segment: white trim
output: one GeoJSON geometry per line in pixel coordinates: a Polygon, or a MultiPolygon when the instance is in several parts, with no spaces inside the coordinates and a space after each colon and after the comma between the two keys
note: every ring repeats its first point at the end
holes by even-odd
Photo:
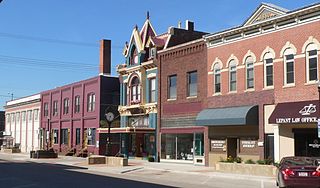
{"type": "Polygon", "coordinates": [[[284,74],[283,79],[283,86],[288,86],[288,87],[295,84],[295,75],[296,77],[295,70],[295,53],[293,49],[289,47],[289,48],[286,49],[283,53],[283,76],[284,74]],[[293,63],[293,83],[287,83],[288,79],[287,81],[287,63],[293,63]],[[286,55],[293,55],[293,59],[288,61],[286,59],[286,55]]]}
{"type": "Polygon", "coordinates": [[[251,56],[253,58],[253,62],[255,65],[256,61],[256,57],[254,53],[250,50],[248,50],[246,54],[244,56],[242,61],[242,65],[245,65],[246,63],[246,59],[251,56]]]}
{"type": "Polygon", "coordinates": [[[294,52],[291,54],[296,55],[297,51],[296,47],[290,42],[288,40],[285,45],[283,47],[280,52],[280,58],[284,57],[285,54],[284,53],[289,49],[290,49],[294,52]]]}
{"type": "Polygon", "coordinates": [[[302,48],[301,52],[304,54],[307,50],[308,46],[311,44],[315,44],[317,46],[317,50],[320,50],[320,44],[318,40],[312,36],[309,36],[308,40],[305,42],[302,48]]]}
{"type": "Polygon", "coordinates": [[[217,62],[220,66],[220,69],[223,69],[223,64],[221,60],[217,57],[216,57],[211,66],[211,71],[214,71],[214,67],[216,63],[217,65],[217,62]]]}
{"type": "MultiPolygon", "coordinates": [[[[177,45],[167,48],[167,46],[168,44],[165,45],[165,49],[164,47],[163,49],[158,51],[158,54],[166,52],[172,50],[182,47],[183,47],[193,44],[203,41],[205,40],[202,38],[195,40],[181,44],[177,45]]],[[[168,38],[167,40],[168,42],[170,38],[168,38]]],[[[169,35],[170,37],[172,36],[170,35],[169,35]]]]}

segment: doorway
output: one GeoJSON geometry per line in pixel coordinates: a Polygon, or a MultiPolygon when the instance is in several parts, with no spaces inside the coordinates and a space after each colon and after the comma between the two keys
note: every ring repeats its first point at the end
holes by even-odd
{"type": "Polygon", "coordinates": [[[232,158],[236,158],[237,156],[237,138],[227,138],[227,157],[231,156],[232,158]]]}
{"type": "Polygon", "coordinates": [[[318,138],[317,131],[317,129],[299,129],[301,130],[295,129],[294,132],[295,152],[295,156],[299,156],[316,157],[320,157],[320,138],[318,138]]]}

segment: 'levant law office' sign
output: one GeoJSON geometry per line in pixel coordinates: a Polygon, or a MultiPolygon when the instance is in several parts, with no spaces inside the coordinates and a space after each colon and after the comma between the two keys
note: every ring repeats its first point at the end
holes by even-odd
{"type": "Polygon", "coordinates": [[[317,110],[319,101],[301,101],[303,102],[282,103],[277,104],[277,105],[275,109],[271,115],[269,119],[269,123],[278,124],[300,124],[317,123],[318,116],[319,112],[317,110]]]}

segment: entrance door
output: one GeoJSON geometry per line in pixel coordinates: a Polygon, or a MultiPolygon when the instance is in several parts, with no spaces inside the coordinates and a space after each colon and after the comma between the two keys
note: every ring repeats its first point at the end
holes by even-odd
{"type": "Polygon", "coordinates": [[[228,158],[230,156],[233,158],[237,157],[237,138],[227,138],[227,154],[228,158]]]}
{"type": "Polygon", "coordinates": [[[204,159],[204,134],[202,133],[195,133],[194,136],[194,148],[193,146],[194,154],[194,164],[199,164],[204,165],[205,160],[204,159]]]}
{"type": "Polygon", "coordinates": [[[318,138],[317,131],[317,129],[303,129],[305,130],[297,131],[296,131],[294,136],[295,140],[295,156],[301,156],[316,157],[320,157],[320,138],[318,138]]]}

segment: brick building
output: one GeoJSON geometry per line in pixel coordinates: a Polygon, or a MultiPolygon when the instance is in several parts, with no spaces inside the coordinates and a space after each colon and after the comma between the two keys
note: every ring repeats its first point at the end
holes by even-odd
{"type": "MultiPolygon", "coordinates": [[[[44,145],[57,151],[63,153],[74,151],[79,154],[85,151],[96,154],[106,154],[107,133],[98,131],[99,128],[104,128],[100,122],[105,119],[105,115],[106,111],[109,107],[113,107],[119,105],[119,81],[117,77],[110,76],[111,56],[111,41],[107,40],[102,40],[101,42],[100,75],[92,78],[56,88],[48,91],[41,92],[41,131],[44,136],[45,134],[44,145]]],[[[119,144],[113,147],[112,154],[116,154],[119,149],[119,144]]],[[[111,126],[115,127],[119,127],[119,121],[114,121],[111,126]]],[[[116,134],[112,139],[119,141],[116,134]]]]}
{"type": "Polygon", "coordinates": [[[317,137],[316,120],[318,116],[318,102],[317,81],[319,77],[319,65],[320,35],[319,31],[320,25],[320,3],[315,4],[291,11],[269,4],[263,3],[241,26],[210,34],[204,37],[208,47],[207,56],[207,69],[208,73],[207,80],[207,109],[200,112],[197,118],[197,125],[208,126],[208,149],[209,165],[213,164],[219,160],[228,156],[237,157],[244,159],[258,159],[271,158],[278,162],[282,157],[290,155],[320,156],[320,150],[317,144],[320,143],[320,139],[317,137]]]}
{"type": "Polygon", "coordinates": [[[11,136],[13,140],[12,141],[12,145],[20,148],[22,152],[28,152],[32,150],[41,149],[41,144],[40,139],[42,138],[39,131],[40,129],[40,117],[39,113],[41,109],[40,94],[34,95],[8,101],[4,107],[6,116],[5,133],[6,136],[11,136]]]}
{"type": "Polygon", "coordinates": [[[196,164],[204,164],[205,137],[207,132],[205,127],[196,126],[195,121],[198,113],[205,108],[205,99],[207,95],[207,80],[207,56],[206,58],[207,49],[204,40],[201,38],[196,40],[171,47],[158,52],[159,61],[158,68],[160,72],[159,77],[160,78],[159,85],[159,113],[161,145],[159,148],[161,155],[161,161],[168,161],[168,160],[188,162],[196,164]]]}

